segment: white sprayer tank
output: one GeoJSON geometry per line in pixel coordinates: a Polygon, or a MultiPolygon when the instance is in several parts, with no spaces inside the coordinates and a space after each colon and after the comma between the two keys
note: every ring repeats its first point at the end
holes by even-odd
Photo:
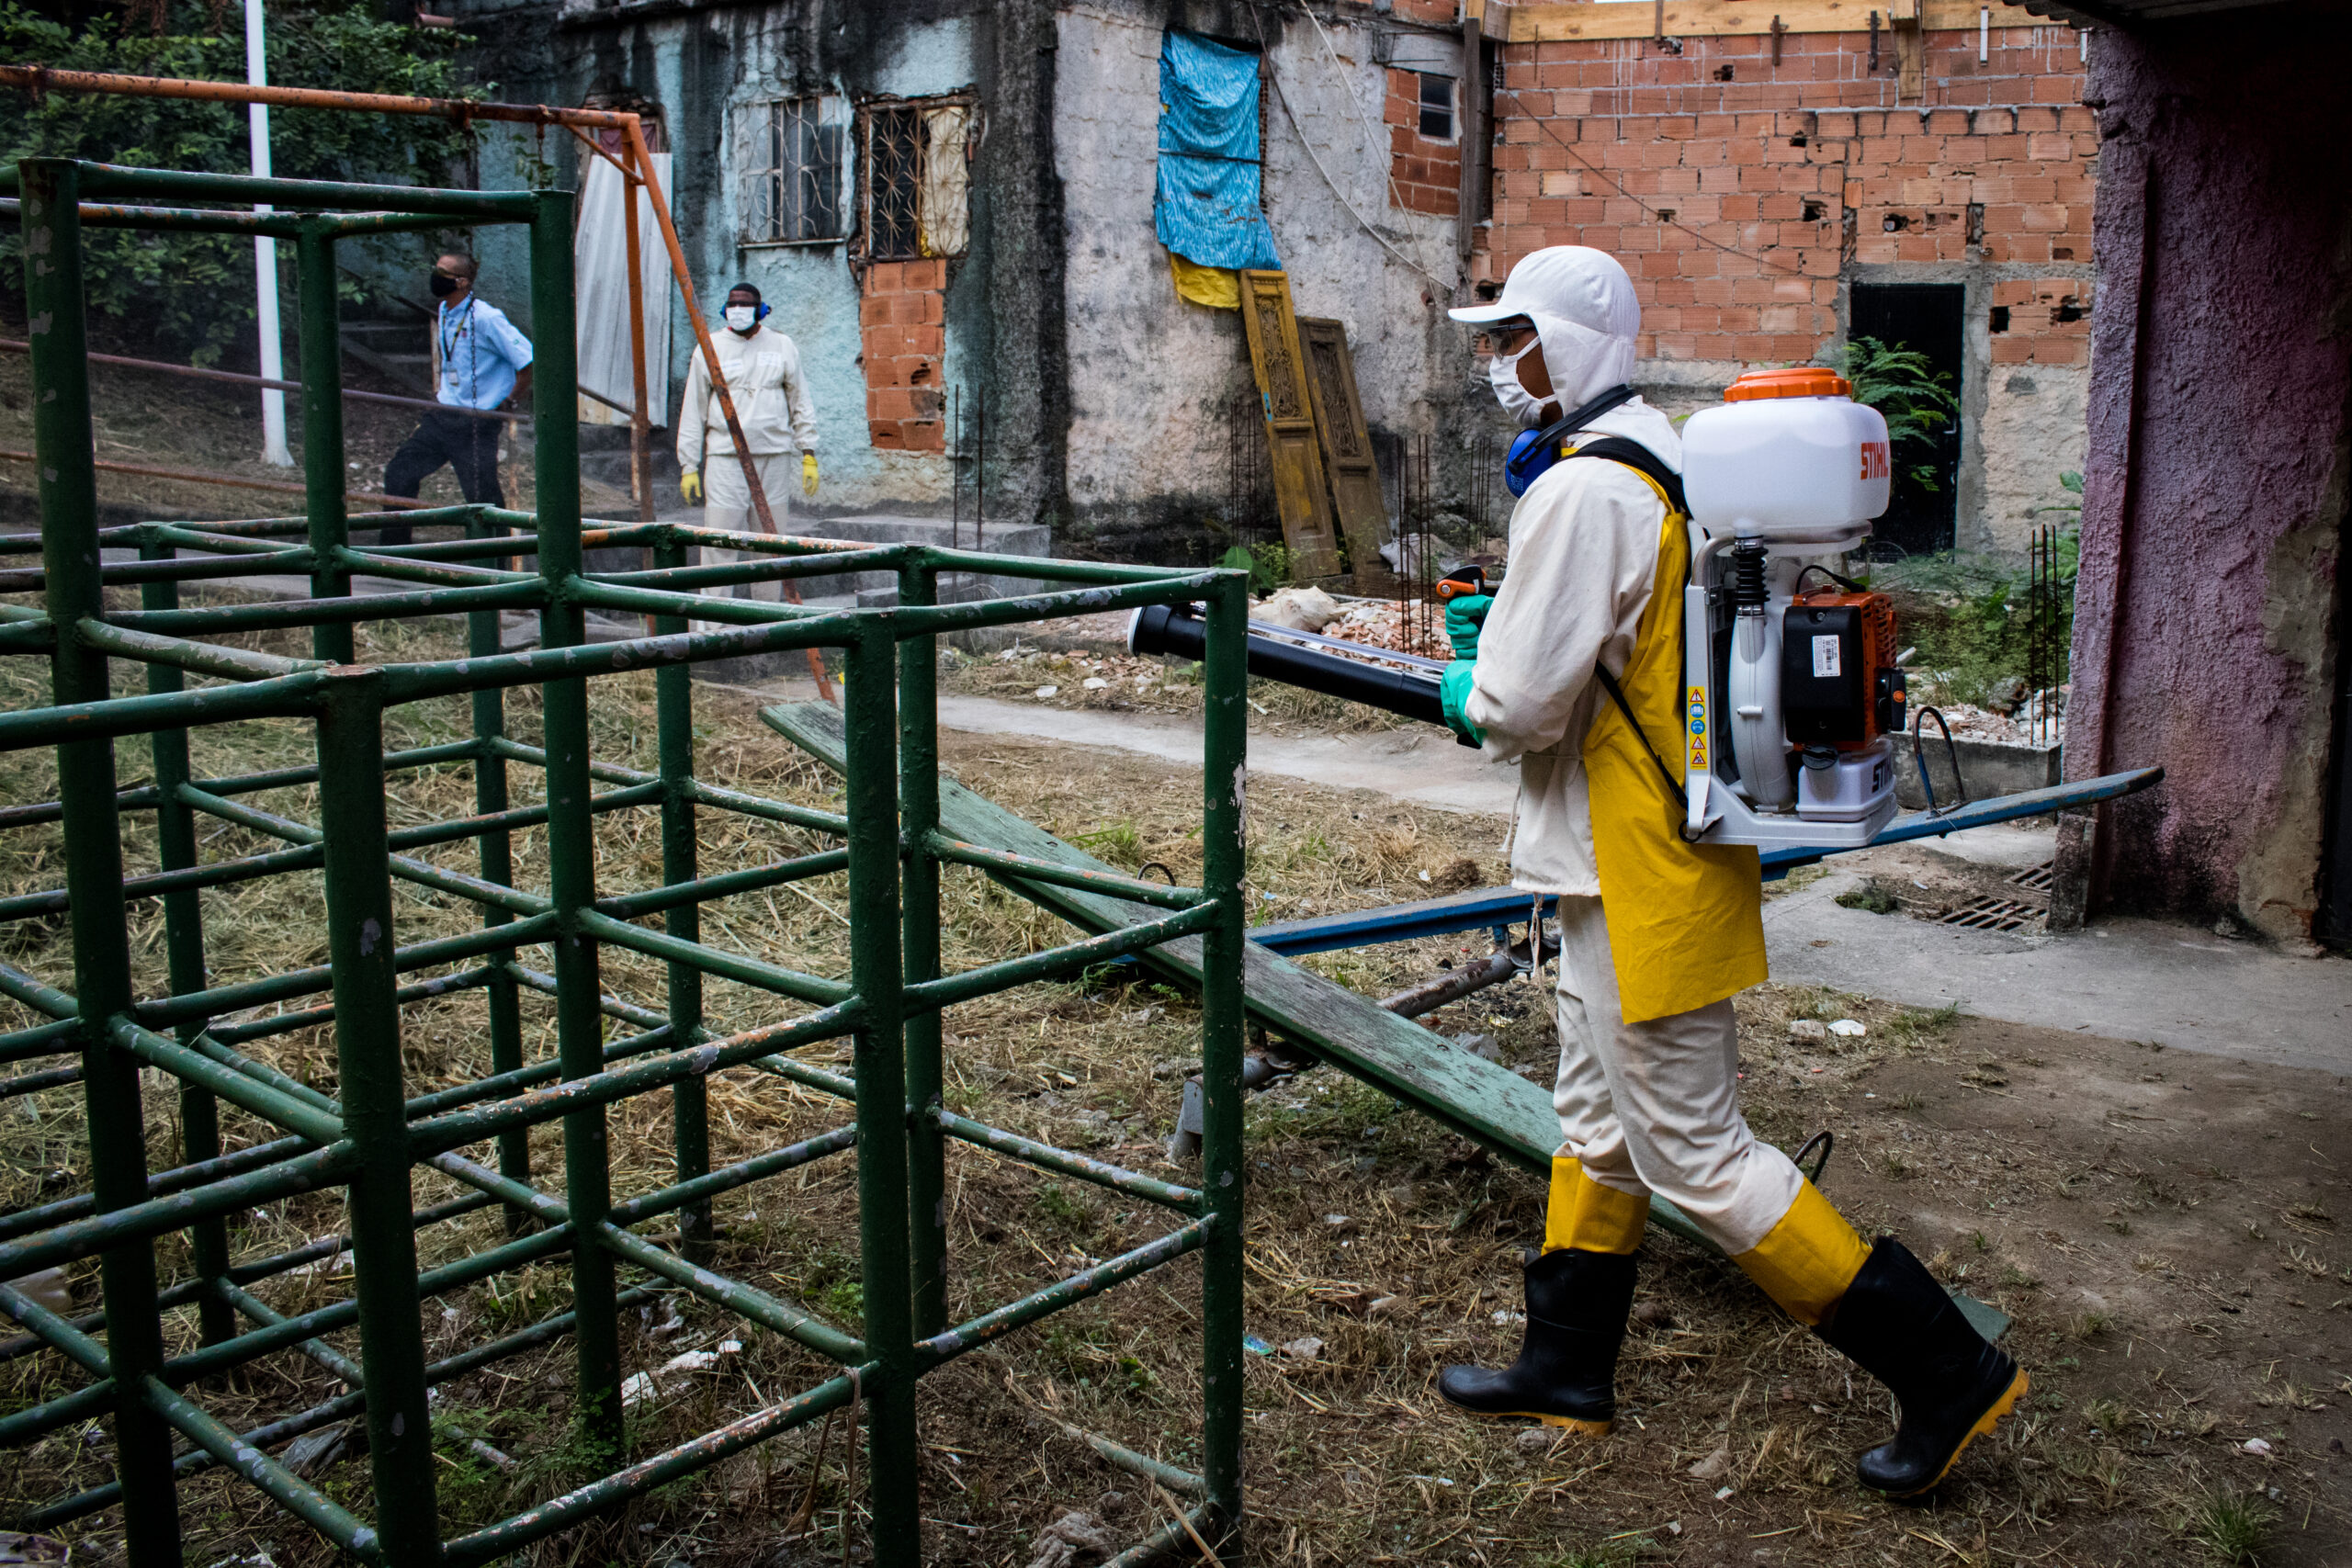
{"type": "Polygon", "coordinates": [[[1824,367],[1748,372],[1726,390],[1726,402],[1694,413],[1682,427],[1683,484],[1693,521],[1710,533],[1792,544],[1831,544],[1859,533],[1889,504],[1890,466],[1887,426],[1877,411],[1850,400],[1849,382],[1824,367]]]}

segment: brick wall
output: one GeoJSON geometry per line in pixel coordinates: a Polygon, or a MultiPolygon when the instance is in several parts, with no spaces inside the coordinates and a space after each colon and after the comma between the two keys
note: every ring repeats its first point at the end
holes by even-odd
{"type": "Polygon", "coordinates": [[[942,259],[876,263],[866,268],[860,310],[862,346],[870,444],[879,449],[934,452],[944,451],[944,312],[946,263],[942,259]]]}
{"type": "Polygon", "coordinates": [[[2014,276],[2043,265],[2069,274],[2087,263],[2098,133],[2083,106],[2077,35],[2056,27],[1996,28],[1988,62],[1978,63],[1975,30],[1927,33],[1918,100],[1899,103],[1895,36],[1881,31],[1874,73],[1868,33],[1784,35],[1777,66],[1769,36],[1689,38],[1678,56],[1644,39],[1507,45],[1504,88],[1497,94],[1496,212],[1473,278],[1498,279],[1520,256],[1547,244],[1583,243],[1611,251],[1633,273],[1644,305],[1644,357],[1748,362],[1811,359],[1835,334],[1838,283],[1849,266],[1907,263],[1990,264],[1996,270],[1994,363],[2080,364],[2086,360],[2087,280],[2014,276]]]}
{"type": "MultiPolygon", "coordinates": [[[[1453,137],[1441,141],[1419,134],[1421,73],[1391,67],[1387,72],[1385,118],[1391,136],[1391,202],[1410,211],[1452,218],[1459,211],[1462,152],[1457,118],[1453,137]]],[[[1456,83],[1454,112],[1458,118],[1460,89],[1456,83]]]]}

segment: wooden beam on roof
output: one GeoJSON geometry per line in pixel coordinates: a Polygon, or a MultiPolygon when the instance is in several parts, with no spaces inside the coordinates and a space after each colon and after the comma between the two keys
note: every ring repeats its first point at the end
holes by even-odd
{"type": "MultiPolygon", "coordinates": [[[[1663,6],[1663,34],[1668,37],[1770,35],[1776,17],[1787,32],[1866,32],[1869,14],[1877,10],[1883,25],[1891,7],[1884,0],[1675,0],[1663,6]]],[[[1659,34],[1658,12],[1652,5],[1574,0],[1564,4],[1517,5],[1489,8],[1508,18],[1509,43],[1648,38],[1659,34]]],[[[1974,30],[1980,24],[1979,0],[1920,0],[1923,25],[1927,31],[1974,30]]],[[[1996,28],[2048,27],[2054,24],[2018,5],[1993,4],[1991,24],[1996,28]]]]}

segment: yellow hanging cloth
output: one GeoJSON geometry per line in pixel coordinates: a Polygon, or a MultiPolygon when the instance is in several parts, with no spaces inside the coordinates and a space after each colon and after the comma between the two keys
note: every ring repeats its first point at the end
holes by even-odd
{"type": "MultiPolygon", "coordinates": [[[[1613,700],[1602,702],[1584,742],[1598,874],[1624,1021],[1640,1022],[1696,1010],[1761,982],[1768,973],[1760,914],[1760,863],[1754,846],[1690,845],[1679,835],[1683,803],[1669,795],[1651,757],[1613,700]]],[[[1666,509],[1653,594],[1639,624],[1633,658],[1620,682],[1626,699],[1660,758],[1683,755],[1683,584],[1690,558],[1686,522],[1645,474],[1666,509]]]]}
{"type": "Polygon", "coordinates": [[[1182,299],[1213,309],[1238,310],[1239,292],[1237,274],[1234,270],[1199,265],[1171,250],[1169,254],[1176,291],[1182,299]]]}

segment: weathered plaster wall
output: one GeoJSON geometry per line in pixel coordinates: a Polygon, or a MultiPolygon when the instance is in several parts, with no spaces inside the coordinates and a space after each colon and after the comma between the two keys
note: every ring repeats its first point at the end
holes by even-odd
{"type": "Polygon", "coordinates": [[[2292,49],[2240,21],[2161,24],[2144,34],[2101,32],[2093,50],[2089,91],[2103,137],[2097,236],[2103,284],[2095,308],[2086,506],[2066,761],[2069,777],[2161,762],[2167,784],[2109,811],[2095,849],[2092,896],[2120,908],[2237,916],[2275,937],[2305,939],[2319,898],[2332,700],[2341,655],[2347,400],[2352,398],[2352,164],[2334,62],[2352,38],[2346,18],[2301,17],[2292,49]]]}
{"type": "Polygon", "coordinates": [[[1162,31],[1171,25],[1254,48],[1262,35],[1280,97],[1268,91],[1265,207],[1300,314],[1337,318],[1347,327],[1367,421],[1376,434],[1431,437],[1440,504],[1464,491],[1470,433],[1491,415],[1492,400],[1473,385],[1465,334],[1443,317],[1457,274],[1453,220],[1392,206],[1385,69],[1374,60],[1374,20],[1315,25],[1298,13],[1179,2],[1066,7],[1058,17],[1057,168],[1066,192],[1069,314],[1071,320],[1069,475],[1075,540],[1091,552],[1163,559],[1205,550],[1215,537],[1205,523],[1227,507],[1231,401],[1250,381],[1239,316],[1180,300],[1152,223],[1159,66],[1162,31]]]}

